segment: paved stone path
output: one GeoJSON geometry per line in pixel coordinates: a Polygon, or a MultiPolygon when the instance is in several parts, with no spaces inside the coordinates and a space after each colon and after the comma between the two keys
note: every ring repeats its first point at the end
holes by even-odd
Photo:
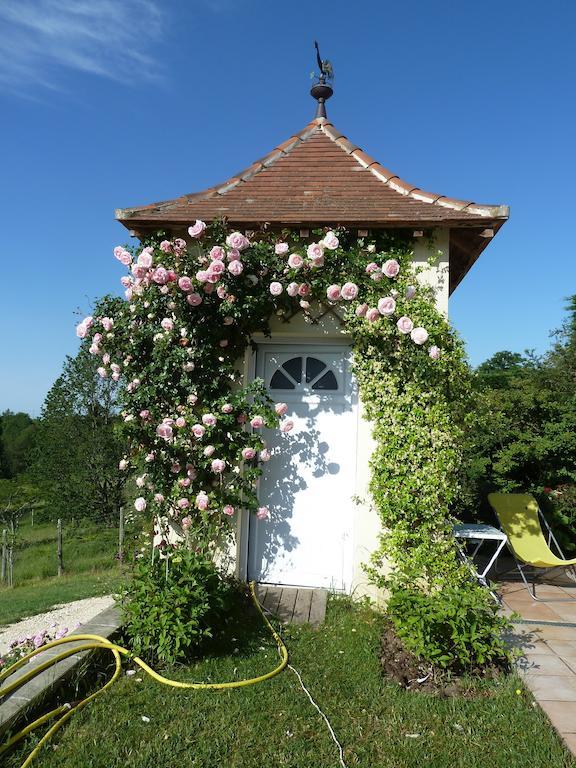
{"type": "Polygon", "coordinates": [[[549,601],[535,603],[522,583],[505,583],[501,588],[506,613],[517,612],[525,620],[532,623],[516,623],[515,627],[517,634],[514,640],[524,652],[518,663],[518,670],[537,701],[563,739],[569,749],[576,755],[576,586],[564,586],[546,585],[537,587],[537,595],[549,601]],[[554,598],[574,597],[573,602],[555,602],[554,598]]]}

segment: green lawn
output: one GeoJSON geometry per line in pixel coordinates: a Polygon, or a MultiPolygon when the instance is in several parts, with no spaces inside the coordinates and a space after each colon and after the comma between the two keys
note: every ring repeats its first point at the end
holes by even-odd
{"type": "Polygon", "coordinates": [[[116,557],[118,545],[118,532],[116,528],[109,528],[91,523],[63,526],[63,552],[64,576],[57,578],[56,535],[56,525],[52,523],[36,523],[32,526],[29,520],[20,526],[14,557],[14,588],[0,587],[0,626],[14,622],[26,616],[47,611],[56,604],[109,593],[117,589],[121,579],[121,570],[116,557]]]}
{"type": "MultiPolygon", "coordinates": [[[[445,699],[407,692],[382,680],[378,666],[379,617],[369,609],[333,599],[330,604],[326,623],[318,630],[290,627],[284,632],[292,663],[300,672],[309,690],[330,720],[344,748],[347,766],[369,768],[566,768],[576,765],[515,675],[493,683],[476,684],[474,697],[445,699]]],[[[238,768],[338,768],[337,752],[324,724],[303,693],[293,673],[288,669],[268,683],[224,692],[180,691],[157,684],[143,674],[122,678],[113,689],[72,719],[37,761],[44,768],[238,768]]],[[[274,644],[261,625],[245,611],[241,622],[228,627],[229,644],[210,657],[170,672],[176,678],[200,681],[242,679],[272,668],[277,662],[274,644]]],[[[5,768],[19,766],[33,742],[9,757],[5,768]]]]}

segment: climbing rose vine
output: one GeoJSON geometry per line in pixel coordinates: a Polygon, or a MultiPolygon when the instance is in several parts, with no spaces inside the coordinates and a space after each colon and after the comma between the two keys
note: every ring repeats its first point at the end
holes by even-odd
{"type": "MultiPolygon", "coordinates": [[[[244,352],[256,332],[267,332],[271,316],[288,319],[299,311],[311,320],[317,310],[335,309],[354,338],[382,338],[392,356],[416,357],[431,380],[433,367],[441,364],[441,324],[429,312],[434,300],[430,290],[419,286],[404,240],[385,233],[362,239],[347,230],[315,230],[306,238],[290,230],[279,234],[229,232],[223,223],[197,221],[188,228],[189,240],[152,237],[137,248],[116,247],[113,254],[128,271],[121,279],[126,301],[105,296],[94,312],[77,326],[77,335],[88,344],[91,353],[101,358],[98,374],[121,382],[120,408],[130,450],[120,464],[121,470],[134,472],[139,493],[134,503],[138,511],[148,510],[164,529],[192,536],[197,546],[209,546],[219,541],[241,508],[266,519],[275,513],[259,503],[254,486],[265,462],[274,459],[262,436],[264,429],[279,429],[287,440],[294,423],[286,417],[287,405],[271,401],[261,380],[246,382],[243,367],[244,352]]],[[[169,534],[156,536],[155,543],[165,548],[169,534]]]]}

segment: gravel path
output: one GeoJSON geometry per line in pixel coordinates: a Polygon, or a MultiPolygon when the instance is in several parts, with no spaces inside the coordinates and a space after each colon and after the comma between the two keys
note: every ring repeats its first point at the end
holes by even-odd
{"type": "Polygon", "coordinates": [[[66,627],[71,631],[75,628],[78,623],[82,624],[86,623],[96,615],[114,604],[114,598],[110,596],[82,599],[58,606],[50,611],[27,618],[0,630],[0,655],[4,654],[8,649],[9,644],[13,641],[36,633],[44,629],[48,629],[52,624],[56,624],[58,629],[66,627]]]}

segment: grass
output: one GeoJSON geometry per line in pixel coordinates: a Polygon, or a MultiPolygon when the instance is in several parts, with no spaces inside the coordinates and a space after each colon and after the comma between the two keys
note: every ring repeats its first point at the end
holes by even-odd
{"type": "Polygon", "coordinates": [[[33,526],[27,521],[20,526],[14,557],[14,588],[0,588],[0,626],[15,622],[24,617],[47,611],[55,605],[75,600],[109,593],[117,589],[121,581],[120,567],[116,558],[118,543],[118,532],[116,528],[109,528],[88,522],[75,525],[65,524],[63,530],[63,552],[64,576],[57,578],[56,533],[56,524],[51,522],[36,522],[33,526]]]}
{"type": "MultiPolygon", "coordinates": [[[[576,764],[517,677],[512,675],[498,681],[470,684],[475,697],[443,699],[405,691],[382,680],[377,655],[381,619],[370,609],[341,600],[331,600],[325,624],[319,629],[289,627],[284,633],[292,664],[298,669],[314,698],[329,718],[343,747],[348,768],[539,768],[573,768],[576,764]]],[[[303,693],[294,674],[288,669],[267,683],[224,692],[180,691],[157,684],[143,673],[121,678],[114,688],[73,718],[37,760],[45,768],[214,768],[223,764],[228,768],[336,768],[338,755],[324,724],[303,693]]],[[[245,611],[242,620],[228,627],[226,643],[214,647],[213,655],[168,672],[172,677],[200,681],[240,680],[272,668],[277,662],[274,644],[258,622],[245,611]]],[[[7,758],[6,768],[18,767],[34,742],[7,758]]]]}

